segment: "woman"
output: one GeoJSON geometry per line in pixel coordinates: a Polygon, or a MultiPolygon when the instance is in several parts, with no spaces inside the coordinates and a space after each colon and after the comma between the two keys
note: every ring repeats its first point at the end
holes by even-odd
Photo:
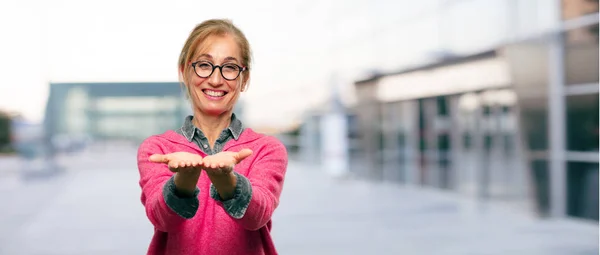
{"type": "Polygon", "coordinates": [[[179,72],[181,80],[193,107],[193,116],[188,116],[180,129],[147,138],[138,149],[138,166],[142,191],[141,199],[147,215],[156,229],[147,254],[219,254],[228,255],[277,254],[270,235],[272,215],[278,204],[287,166],[287,153],[283,144],[276,139],[245,128],[232,111],[241,92],[247,89],[250,72],[250,49],[248,41],[242,32],[227,20],[209,20],[200,24],[192,31],[181,52],[179,60],[179,72]]]}

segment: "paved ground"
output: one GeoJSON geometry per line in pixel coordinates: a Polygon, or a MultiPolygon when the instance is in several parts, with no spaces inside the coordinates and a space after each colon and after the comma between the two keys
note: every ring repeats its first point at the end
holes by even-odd
{"type": "MultiPolygon", "coordinates": [[[[281,254],[455,254],[459,255],[480,254],[569,255],[598,254],[598,224],[568,220],[539,220],[491,206],[484,213],[474,209],[468,200],[460,200],[453,195],[432,191],[403,188],[396,185],[375,183],[353,180],[332,180],[322,170],[291,161],[280,206],[274,217],[274,239],[281,254]]],[[[0,202],[4,205],[0,211],[0,255],[13,255],[136,254],[145,254],[152,231],[139,200],[134,150],[103,150],[94,158],[90,154],[61,158],[60,163],[67,166],[68,171],[58,176],[24,182],[13,175],[0,176],[0,202]]],[[[0,161],[0,169],[7,166],[0,161]]]]}

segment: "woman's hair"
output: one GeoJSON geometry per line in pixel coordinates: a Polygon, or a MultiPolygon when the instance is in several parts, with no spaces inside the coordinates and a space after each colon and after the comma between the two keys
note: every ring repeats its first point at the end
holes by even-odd
{"type": "Polygon", "coordinates": [[[241,74],[240,77],[244,83],[247,81],[251,63],[251,51],[249,43],[242,31],[233,24],[230,20],[224,19],[210,19],[201,23],[194,28],[187,39],[181,51],[178,62],[179,78],[180,81],[186,90],[188,96],[190,95],[186,85],[188,83],[183,74],[189,74],[190,72],[192,58],[197,54],[197,50],[199,45],[208,38],[213,35],[221,36],[228,35],[232,36],[237,43],[240,50],[241,58],[241,64],[246,67],[246,71],[241,74]]]}

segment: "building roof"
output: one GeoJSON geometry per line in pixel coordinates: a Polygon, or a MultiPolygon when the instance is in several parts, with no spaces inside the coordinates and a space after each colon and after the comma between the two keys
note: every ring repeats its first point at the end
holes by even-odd
{"type": "Polygon", "coordinates": [[[74,87],[80,87],[85,88],[89,96],[95,97],[112,96],[110,97],[121,96],[135,96],[180,95],[183,91],[179,82],[115,82],[97,83],[91,82],[89,83],[50,83],[50,92],[51,94],[69,90],[74,87]]]}
{"type": "Polygon", "coordinates": [[[448,57],[441,61],[413,67],[392,72],[375,74],[369,78],[361,80],[355,82],[356,85],[362,85],[367,84],[380,78],[387,76],[403,74],[418,71],[426,70],[431,69],[452,65],[464,63],[476,60],[489,58],[497,56],[496,50],[491,50],[465,56],[452,56],[448,57]]]}

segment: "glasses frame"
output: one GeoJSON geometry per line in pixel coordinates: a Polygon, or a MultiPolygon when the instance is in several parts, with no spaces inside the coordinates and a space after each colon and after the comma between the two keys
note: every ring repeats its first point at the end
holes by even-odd
{"type": "Polygon", "coordinates": [[[206,61],[198,61],[191,64],[191,65],[196,75],[201,78],[207,78],[211,76],[217,68],[220,70],[221,75],[225,80],[232,81],[236,80],[240,75],[243,72],[247,70],[246,67],[243,67],[233,63],[228,63],[224,65],[234,65],[238,67],[239,71],[235,78],[231,79],[226,78],[223,73],[222,70],[223,65],[214,65],[213,63],[206,61]],[[212,67],[210,74],[204,77],[198,74],[196,70],[196,65],[201,62],[206,63],[211,65],[212,67]]]}

